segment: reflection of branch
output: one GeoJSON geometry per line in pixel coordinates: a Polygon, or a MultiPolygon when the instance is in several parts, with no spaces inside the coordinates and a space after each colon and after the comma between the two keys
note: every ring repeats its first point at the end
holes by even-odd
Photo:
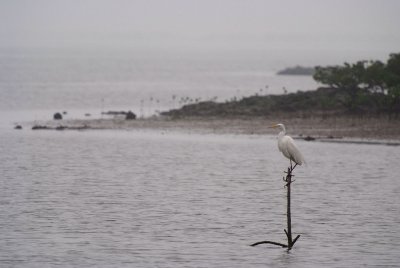
{"type": "Polygon", "coordinates": [[[287,231],[285,228],[284,231],[287,237],[287,245],[285,244],[280,243],[271,241],[265,241],[257,242],[250,245],[252,246],[256,246],[262,244],[271,244],[283,247],[284,248],[288,248],[289,251],[294,245],[300,236],[298,234],[294,240],[292,240],[291,225],[291,219],[290,198],[290,188],[292,181],[293,183],[292,177],[295,176],[291,174],[297,165],[297,163],[293,166],[291,161],[290,160],[290,165],[287,170],[286,174],[286,178],[283,179],[286,183],[285,187],[287,188],[287,231]]]}

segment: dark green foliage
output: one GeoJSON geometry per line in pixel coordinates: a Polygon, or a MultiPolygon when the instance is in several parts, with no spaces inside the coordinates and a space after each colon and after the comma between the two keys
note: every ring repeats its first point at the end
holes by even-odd
{"type": "Polygon", "coordinates": [[[316,81],[334,88],[344,90],[346,93],[345,105],[347,109],[353,112],[361,111],[369,107],[369,110],[388,111],[397,114],[400,110],[399,104],[400,92],[400,53],[396,54],[391,54],[386,64],[379,61],[359,61],[353,64],[346,63],[342,66],[316,67],[316,71],[313,77],[316,81]]]}
{"type": "Polygon", "coordinates": [[[386,66],[385,71],[386,69],[386,82],[388,87],[388,91],[387,93],[389,100],[389,106],[392,107],[396,107],[398,112],[399,112],[400,108],[400,53],[396,54],[391,54],[386,66]]]}
{"type": "Polygon", "coordinates": [[[179,109],[162,113],[166,115],[181,117],[186,116],[207,116],[211,117],[220,116],[267,116],[278,112],[281,113],[320,113],[326,111],[336,111],[343,110],[343,106],[342,101],[344,97],[344,93],[340,90],[329,88],[320,88],[315,91],[300,92],[282,95],[254,96],[244,98],[238,101],[219,103],[209,101],[186,105],[179,109]]]}
{"type": "Polygon", "coordinates": [[[400,112],[400,54],[391,54],[386,64],[379,61],[359,61],[353,64],[346,63],[342,66],[315,67],[314,80],[328,86],[312,91],[300,92],[282,95],[252,96],[239,100],[235,98],[224,103],[218,103],[210,101],[186,105],[179,109],[161,113],[165,115],[180,117],[189,116],[224,117],[235,116],[264,116],[280,114],[294,114],[298,116],[331,115],[346,113],[364,115],[372,115],[380,113],[387,113],[397,116],[400,112]]]}

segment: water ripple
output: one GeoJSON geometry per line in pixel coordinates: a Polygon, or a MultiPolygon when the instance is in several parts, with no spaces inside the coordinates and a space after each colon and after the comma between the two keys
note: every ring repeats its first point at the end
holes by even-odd
{"type": "Polygon", "coordinates": [[[302,236],[291,253],[271,246],[248,247],[251,243],[266,239],[284,242],[286,198],[282,177],[287,161],[277,152],[275,140],[264,137],[210,135],[145,133],[132,131],[94,132],[30,134],[19,136],[2,134],[1,151],[9,153],[1,155],[0,236],[0,266],[9,267],[160,267],[266,267],[284,266],[307,267],[395,267],[399,263],[400,234],[399,219],[400,187],[394,171],[400,152],[395,147],[343,144],[307,143],[298,141],[308,160],[308,166],[296,169],[296,181],[293,185],[293,232],[302,236]]]}

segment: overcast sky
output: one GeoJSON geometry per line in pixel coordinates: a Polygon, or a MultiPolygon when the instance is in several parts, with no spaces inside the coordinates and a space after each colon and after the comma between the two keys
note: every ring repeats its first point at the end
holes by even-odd
{"type": "Polygon", "coordinates": [[[49,0],[0,0],[0,47],[62,47],[149,48],[194,49],[223,49],[254,50],[261,49],[334,50],[339,51],[352,50],[369,51],[378,55],[386,55],[400,50],[400,0],[394,0],[270,0],[49,0]]]}

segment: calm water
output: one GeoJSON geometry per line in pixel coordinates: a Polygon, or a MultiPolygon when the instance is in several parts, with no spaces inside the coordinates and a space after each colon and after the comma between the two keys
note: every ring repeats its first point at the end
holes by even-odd
{"type": "Polygon", "coordinates": [[[0,237],[0,267],[282,267],[397,267],[399,262],[400,234],[400,187],[396,168],[400,154],[399,147],[298,142],[308,160],[308,166],[296,169],[296,181],[293,186],[293,233],[302,235],[295,247],[289,254],[279,247],[267,246],[249,247],[251,243],[266,239],[285,242],[285,191],[281,177],[287,162],[277,151],[275,138],[267,136],[241,136],[193,134],[147,131],[36,132],[28,130],[17,131],[9,130],[1,132],[0,147],[1,152],[0,237]]]}
{"type": "Polygon", "coordinates": [[[211,57],[210,55],[201,56],[163,55],[150,55],[134,53],[105,53],[91,52],[71,54],[71,53],[32,51],[13,51],[9,52],[0,50],[0,110],[27,111],[35,113],[32,120],[41,116],[37,111],[47,109],[72,112],[79,110],[81,115],[87,112],[99,115],[102,110],[129,109],[141,116],[149,116],[156,112],[179,107],[194,101],[215,100],[222,101],[257,94],[283,94],[284,88],[288,92],[315,89],[317,85],[310,76],[278,76],[274,73],[281,68],[297,64],[289,61],[283,61],[277,56],[269,58],[264,55],[256,55],[249,58],[233,55],[211,57]]]}
{"type": "Polygon", "coordinates": [[[96,57],[0,53],[0,267],[380,267],[396,267],[400,261],[400,184],[396,167],[400,158],[399,147],[367,145],[315,143],[298,142],[308,161],[308,166],[296,169],[296,181],[293,185],[292,221],[294,234],[302,234],[291,253],[277,247],[264,245],[252,248],[249,244],[266,239],[285,243],[286,214],[286,199],[282,177],[288,161],[277,151],[275,137],[266,136],[220,135],[137,130],[68,132],[13,130],[13,123],[50,118],[55,111],[68,110],[67,118],[82,117],[87,111],[98,117],[102,109],[131,109],[140,115],[151,115],[157,109],[178,107],[183,97],[208,99],[217,96],[220,100],[254,94],[281,93],[283,85],[289,92],[315,87],[311,78],[275,76],[272,61],[257,61],[165,59],[149,60],[130,55],[126,57],[103,55],[96,57]]]}

